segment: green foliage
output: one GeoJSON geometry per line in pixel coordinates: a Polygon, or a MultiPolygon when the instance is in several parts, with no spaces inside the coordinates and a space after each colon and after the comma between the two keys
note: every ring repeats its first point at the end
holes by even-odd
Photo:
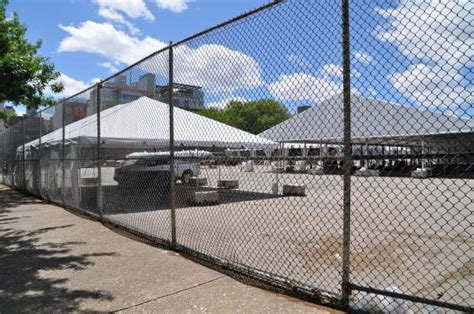
{"type": "Polygon", "coordinates": [[[274,126],[291,117],[291,116],[285,107],[274,100],[263,99],[247,102],[235,101],[231,101],[224,109],[208,108],[200,110],[199,113],[204,116],[254,134],[258,134],[274,126]]]}
{"type": "Polygon", "coordinates": [[[15,112],[2,112],[4,111],[0,112],[0,120],[8,121],[9,120],[17,116],[15,112]]]}
{"type": "Polygon", "coordinates": [[[50,105],[54,103],[54,98],[43,95],[48,85],[53,93],[60,93],[63,89],[63,85],[57,82],[60,73],[55,70],[53,65],[48,58],[37,55],[38,50],[41,46],[41,40],[34,43],[30,43],[25,36],[27,28],[20,21],[18,15],[14,13],[12,19],[7,19],[5,8],[8,2],[7,0],[0,0],[0,102],[5,101],[11,101],[14,105],[23,104],[30,109],[37,108],[41,105],[50,105]]]}

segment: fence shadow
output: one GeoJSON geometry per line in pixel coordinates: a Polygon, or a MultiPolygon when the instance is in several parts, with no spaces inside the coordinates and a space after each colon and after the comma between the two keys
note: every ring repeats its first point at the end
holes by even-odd
{"type": "MultiPolygon", "coordinates": [[[[0,270],[0,308],[9,312],[32,312],[53,310],[62,312],[84,310],[80,305],[81,301],[89,299],[98,300],[112,300],[113,296],[109,292],[98,290],[69,289],[63,286],[69,280],[65,278],[44,278],[40,272],[70,269],[74,271],[83,270],[94,265],[90,257],[115,255],[115,253],[101,253],[76,255],[71,253],[73,247],[86,244],[82,242],[40,243],[40,235],[55,230],[68,228],[74,225],[64,225],[55,227],[44,228],[31,231],[19,230],[14,230],[10,228],[0,228],[0,258],[2,266],[0,270]]],[[[10,211],[3,209],[5,215],[10,211]]]]}
{"type": "MultiPolygon", "coordinates": [[[[122,213],[154,211],[159,210],[170,210],[170,191],[164,188],[154,188],[139,190],[140,189],[130,190],[122,190],[117,186],[111,186],[104,189],[104,204],[107,214],[118,214],[122,213]]],[[[284,196],[258,192],[239,190],[226,190],[209,187],[197,187],[177,185],[176,192],[176,208],[187,208],[197,206],[191,202],[192,194],[196,191],[217,191],[219,196],[219,205],[241,202],[262,200],[266,199],[281,198],[284,196]]]]}

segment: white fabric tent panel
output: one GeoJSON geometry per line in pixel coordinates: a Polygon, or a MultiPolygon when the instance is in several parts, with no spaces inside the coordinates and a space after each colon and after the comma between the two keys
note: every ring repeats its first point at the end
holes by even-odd
{"type": "MultiPolygon", "coordinates": [[[[364,97],[359,95],[351,95],[351,135],[353,139],[382,138],[418,136],[438,134],[472,132],[474,128],[473,119],[466,119],[453,115],[448,115],[437,112],[432,112],[421,108],[417,108],[364,97]]],[[[339,140],[343,139],[343,94],[325,100],[311,108],[259,134],[263,137],[275,141],[322,141],[339,140]]]]}
{"type": "MultiPolygon", "coordinates": [[[[123,143],[146,142],[161,143],[165,144],[169,142],[169,105],[147,97],[142,97],[134,101],[112,107],[101,112],[101,139],[106,142],[123,143]]],[[[263,148],[276,145],[272,141],[211,119],[179,108],[174,108],[174,115],[175,145],[181,145],[231,147],[263,148]]],[[[93,115],[65,126],[65,139],[88,138],[92,141],[97,138],[97,116],[93,115]]],[[[42,143],[62,140],[62,128],[45,135],[41,139],[42,143]]],[[[25,145],[27,146],[36,145],[40,141],[36,140],[25,145]]]]}

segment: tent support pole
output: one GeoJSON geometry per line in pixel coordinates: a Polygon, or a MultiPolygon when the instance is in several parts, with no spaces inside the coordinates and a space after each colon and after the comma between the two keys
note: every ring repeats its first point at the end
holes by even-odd
{"type": "Polygon", "coordinates": [[[171,224],[171,236],[172,246],[175,247],[176,245],[176,215],[175,211],[176,205],[175,175],[174,143],[174,115],[173,111],[174,107],[173,100],[173,59],[173,49],[172,42],[170,42],[169,47],[169,84],[168,88],[169,116],[169,129],[170,161],[170,202],[171,224]]]}
{"type": "Polygon", "coordinates": [[[341,302],[343,307],[348,307],[351,293],[350,278],[350,261],[351,205],[351,176],[352,160],[351,137],[351,96],[350,91],[351,87],[350,74],[350,37],[349,33],[350,29],[349,20],[349,0],[342,0],[341,4],[342,16],[342,29],[343,79],[343,93],[344,139],[343,187],[343,218],[342,269],[342,298],[341,302]]]}

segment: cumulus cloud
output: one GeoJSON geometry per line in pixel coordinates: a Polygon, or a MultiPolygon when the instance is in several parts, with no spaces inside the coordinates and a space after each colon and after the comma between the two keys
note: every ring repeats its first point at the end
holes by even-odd
{"type": "Polygon", "coordinates": [[[422,64],[411,65],[405,72],[394,74],[391,79],[392,84],[406,97],[412,99],[433,109],[450,109],[455,110],[464,103],[469,102],[474,103],[474,89],[472,86],[467,88],[462,85],[463,77],[455,70],[445,71],[442,67],[436,66],[430,66],[422,64]]]}
{"type": "Polygon", "coordinates": [[[105,57],[110,60],[126,64],[130,64],[166,46],[165,43],[148,36],[142,39],[130,36],[122,31],[118,30],[112,25],[108,23],[98,23],[91,21],[86,21],[77,27],[60,25],[59,27],[70,35],[62,40],[59,46],[59,52],[83,52],[94,53],[105,57]]]}
{"type": "MultiPolygon", "coordinates": [[[[113,15],[115,12],[115,19],[117,14],[120,15],[119,11],[125,14],[130,18],[134,19],[139,18],[143,18],[149,21],[153,21],[155,18],[152,13],[148,9],[144,0],[94,0],[92,1],[99,5],[99,14],[101,14],[100,11],[109,12],[105,14],[113,15]]],[[[112,15],[112,19],[114,18],[112,15]]]]}
{"type": "Polygon", "coordinates": [[[101,62],[103,63],[98,63],[98,65],[104,68],[109,70],[112,73],[114,73],[118,71],[118,70],[112,63],[108,62],[101,62]]]}
{"type": "Polygon", "coordinates": [[[180,13],[184,11],[188,8],[188,4],[192,1],[188,0],[155,0],[156,3],[158,7],[162,9],[166,9],[176,13],[180,13]]]}
{"type": "Polygon", "coordinates": [[[58,80],[60,82],[64,85],[64,90],[58,95],[61,97],[68,97],[73,95],[89,87],[90,84],[87,83],[79,80],[77,80],[63,73],[62,72],[58,80]]]}
{"type": "Polygon", "coordinates": [[[470,15],[473,7],[469,1],[441,0],[434,0],[421,2],[403,1],[396,9],[380,10],[377,11],[390,22],[378,28],[376,34],[380,40],[396,44],[404,55],[416,63],[403,72],[393,74],[391,80],[399,91],[407,97],[429,107],[451,107],[458,106],[468,99],[467,94],[472,92],[473,86],[468,84],[462,77],[461,71],[474,57],[474,36],[474,25],[466,20],[470,15]]]}
{"type": "Polygon", "coordinates": [[[207,105],[208,108],[223,109],[227,107],[230,103],[230,102],[234,101],[245,102],[249,102],[250,100],[246,98],[242,97],[229,97],[222,100],[216,102],[212,102],[207,105]]]}
{"type": "Polygon", "coordinates": [[[187,46],[180,46],[175,49],[175,60],[174,65],[176,81],[204,87],[216,91],[234,91],[240,89],[245,89],[258,87],[262,85],[261,70],[259,64],[251,57],[239,51],[233,50],[221,45],[209,44],[195,48],[191,48],[187,46]]]}
{"type": "MultiPolygon", "coordinates": [[[[239,51],[233,50],[221,45],[207,44],[196,48],[192,48],[182,44],[174,49],[174,64],[175,78],[177,82],[201,86],[216,91],[233,91],[244,88],[254,88],[262,85],[261,70],[259,64],[250,56],[239,51]]],[[[112,24],[87,21],[78,26],[59,26],[70,35],[60,43],[59,52],[73,51],[93,53],[103,56],[115,64],[120,63],[129,65],[154,52],[166,46],[165,42],[149,37],[141,39],[129,35],[117,29],[112,24]]],[[[160,75],[167,76],[167,53],[162,53],[137,65],[145,71],[160,75]]]]}
{"type": "Polygon", "coordinates": [[[369,54],[365,52],[360,51],[356,51],[354,54],[355,59],[360,62],[367,65],[371,63],[373,61],[373,57],[369,54]]]}
{"type": "Polygon", "coordinates": [[[276,98],[282,100],[309,100],[320,101],[329,98],[342,92],[342,84],[324,77],[318,77],[303,73],[294,73],[296,74],[281,75],[278,80],[268,85],[270,93],[276,98]]]}
{"type": "Polygon", "coordinates": [[[132,23],[128,21],[120,14],[116,11],[108,8],[100,8],[98,13],[103,17],[111,21],[113,21],[123,25],[126,26],[131,34],[136,34],[140,33],[140,30],[132,23]]]}
{"type": "Polygon", "coordinates": [[[309,60],[302,56],[295,53],[291,53],[286,56],[286,57],[288,61],[296,65],[303,67],[307,67],[311,66],[311,62],[309,60]]]}
{"type": "Polygon", "coordinates": [[[342,78],[343,74],[343,71],[342,67],[334,64],[326,64],[328,65],[324,65],[322,69],[322,74],[324,75],[328,75],[333,76],[337,78],[342,78]]]}

